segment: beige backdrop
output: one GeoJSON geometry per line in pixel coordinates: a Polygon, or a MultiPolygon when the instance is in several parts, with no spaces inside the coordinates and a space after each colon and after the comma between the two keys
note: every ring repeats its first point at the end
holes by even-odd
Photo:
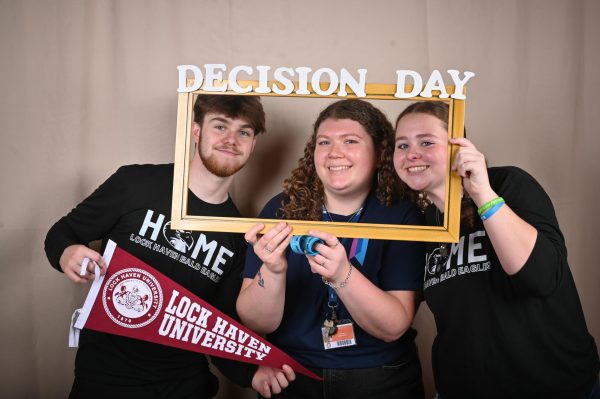
{"type": "MultiPolygon", "coordinates": [[[[413,69],[426,76],[434,69],[472,70],[478,74],[469,84],[466,119],[470,138],[487,154],[491,165],[515,164],[526,169],[540,181],[552,198],[570,251],[570,261],[592,335],[600,341],[598,244],[600,163],[598,95],[600,62],[600,2],[596,0],[555,0],[369,1],[199,1],[36,1],[0,0],[0,176],[1,180],[0,257],[3,272],[0,289],[2,359],[0,377],[1,398],[57,398],[66,396],[72,380],[74,350],[67,349],[67,327],[72,310],[81,304],[88,287],[75,285],[50,267],[43,252],[43,240],[50,225],[88,194],[122,164],[171,162],[173,158],[176,109],[177,65],[215,63],[298,67],[368,68],[368,82],[394,83],[396,69],[413,69]]],[[[245,213],[257,212],[266,198],[277,191],[287,169],[295,164],[306,136],[298,135],[294,107],[282,107],[286,110],[269,115],[269,129],[292,133],[293,139],[275,135],[261,137],[251,166],[236,183],[233,194],[245,213]]],[[[435,330],[429,310],[422,305],[416,323],[429,398],[433,392],[428,350],[435,330]]],[[[220,397],[253,397],[227,386],[220,397]]]]}

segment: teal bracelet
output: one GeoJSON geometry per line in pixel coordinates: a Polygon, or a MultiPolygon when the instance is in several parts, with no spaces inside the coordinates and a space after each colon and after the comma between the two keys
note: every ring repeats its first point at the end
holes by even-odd
{"type": "Polygon", "coordinates": [[[484,213],[489,209],[501,202],[504,203],[504,199],[501,197],[497,197],[479,207],[477,211],[480,216],[484,213]]]}
{"type": "Polygon", "coordinates": [[[480,216],[482,221],[484,221],[488,219],[496,213],[505,203],[506,202],[503,201],[499,202],[492,207],[486,211],[481,215],[480,216]]]}

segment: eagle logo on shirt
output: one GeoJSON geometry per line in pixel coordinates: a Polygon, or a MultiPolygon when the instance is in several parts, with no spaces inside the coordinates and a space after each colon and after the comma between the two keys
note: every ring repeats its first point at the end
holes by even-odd
{"type": "Polygon", "coordinates": [[[175,249],[183,253],[187,253],[188,251],[192,249],[195,242],[191,231],[181,230],[172,230],[170,227],[171,223],[169,220],[163,227],[163,235],[167,242],[175,249]]]}
{"type": "Polygon", "coordinates": [[[440,272],[442,265],[446,263],[448,260],[447,248],[440,246],[434,249],[431,253],[427,254],[426,261],[426,266],[428,274],[434,275],[440,272]]]}

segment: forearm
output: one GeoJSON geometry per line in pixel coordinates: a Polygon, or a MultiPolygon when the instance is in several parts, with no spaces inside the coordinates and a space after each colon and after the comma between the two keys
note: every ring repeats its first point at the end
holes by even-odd
{"type": "MultiPolygon", "coordinates": [[[[509,275],[513,275],[519,272],[531,255],[537,236],[537,230],[532,226],[514,213],[508,204],[504,204],[489,218],[483,222],[487,234],[491,242],[501,264],[505,272],[509,275]]],[[[478,207],[499,196],[494,192],[490,190],[485,195],[480,198],[472,198],[478,207]]]]}
{"type": "Polygon", "coordinates": [[[371,335],[384,341],[389,342],[396,340],[403,335],[412,323],[415,311],[415,293],[411,291],[383,291],[360,273],[353,272],[346,286],[335,291],[355,322],[364,330],[371,335]]]}
{"type": "Polygon", "coordinates": [[[87,245],[94,240],[103,239],[126,211],[122,208],[131,196],[129,178],[125,172],[127,168],[121,168],[89,196],[53,225],[48,232],[45,241],[45,251],[50,262],[57,270],[62,271],[58,261],[67,247],[77,244],[87,245]]]}
{"type": "Polygon", "coordinates": [[[253,279],[245,278],[236,304],[238,314],[243,324],[255,331],[262,334],[272,333],[280,325],[283,315],[283,311],[285,303],[285,291],[286,277],[285,272],[281,273],[273,273],[267,268],[263,266],[253,279]]]}
{"type": "Polygon", "coordinates": [[[70,246],[76,244],[88,244],[82,242],[75,233],[69,226],[65,218],[63,217],[51,227],[46,236],[44,247],[47,257],[53,267],[57,270],[62,272],[60,264],[60,259],[65,249],[70,246]]]}
{"type": "Polygon", "coordinates": [[[252,382],[253,377],[257,369],[257,365],[216,357],[211,357],[211,363],[224,375],[231,381],[241,387],[250,387],[252,382]]]}
{"type": "Polygon", "coordinates": [[[508,275],[513,275],[519,272],[529,258],[534,247],[538,233],[536,229],[518,216],[505,204],[489,219],[484,222],[484,226],[500,262],[503,268],[508,275]]]}

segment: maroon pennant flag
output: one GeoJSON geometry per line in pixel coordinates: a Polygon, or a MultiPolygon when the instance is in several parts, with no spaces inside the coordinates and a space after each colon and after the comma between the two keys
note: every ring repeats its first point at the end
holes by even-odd
{"type": "Polygon", "coordinates": [[[103,257],[109,268],[104,276],[97,275],[88,294],[84,306],[77,317],[74,327],[79,330],[85,328],[160,344],[233,360],[267,366],[280,369],[285,364],[289,365],[293,370],[318,380],[322,379],[308,370],[295,360],[260,336],[223,313],[183,287],[117,246],[113,241],[108,241],[103,257]]]}

